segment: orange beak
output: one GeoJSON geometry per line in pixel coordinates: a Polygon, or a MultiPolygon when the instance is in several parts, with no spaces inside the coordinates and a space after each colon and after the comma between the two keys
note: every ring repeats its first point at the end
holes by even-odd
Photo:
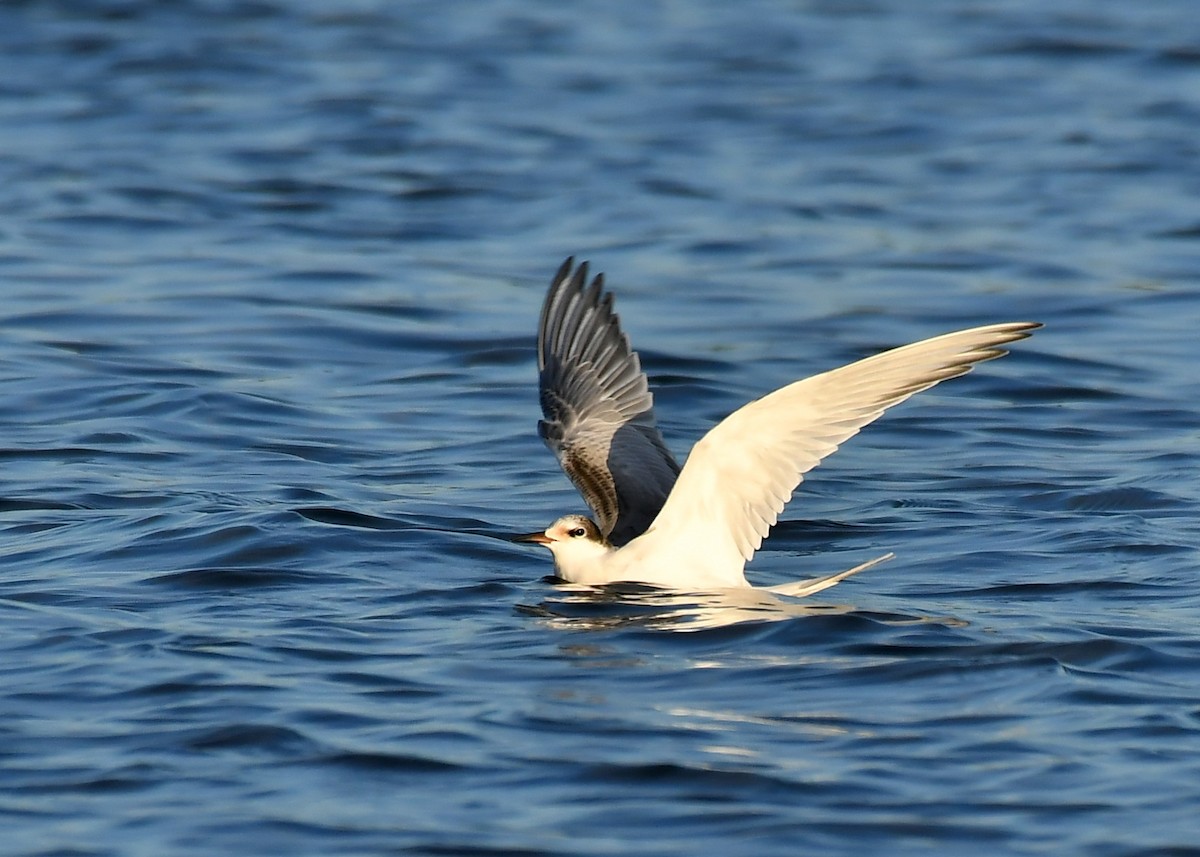
{"type": "Polygon", "coordinates": [[[532,543],[545,545],[550,544],[553,540],[546,536],[544,532],[539,531],[533,533],[515,536],[510,539],[514,542],[525,543],[532,543]]]}

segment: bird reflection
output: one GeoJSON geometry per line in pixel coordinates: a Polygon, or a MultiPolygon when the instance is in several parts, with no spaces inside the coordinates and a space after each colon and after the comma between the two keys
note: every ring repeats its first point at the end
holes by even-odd
{"type": "Polygon", "coordinates": [[[839,579],[891,558],[889,554],[842,573],[771,587],[744,587],[692,592],[661,588],[637,583],[621,583],[593,586],[558,582],[554,595],[535,606],[519,605],[520,612],[539,618],[552,627],[567,630],[594,630],[628,628],[689,632],[727,627],[744,623],[767,623],[817,615],[836,615],[854,612],[855,608],[849,605],[814,604],[797,598],[827,587],[831,578],[839,579]]]}

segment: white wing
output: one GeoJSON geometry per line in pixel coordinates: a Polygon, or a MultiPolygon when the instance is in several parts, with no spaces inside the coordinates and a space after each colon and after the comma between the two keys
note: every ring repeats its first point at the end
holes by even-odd
{"type": "Polygon", "coordinates": [[[707,433],[694,447],[668,499],[650,531],[670,543],[689,544],[689,554],[732,573],[753,556],[805,474],[885,410],[946,379],[967,373],[974,364],[1006,354],[999,346],[1026,338],[1039,323],[1004,323],[955,332],[899,348],[790,384],[737,410],[707,433]]]}
{"type": "Polygon", "coordinates": [[[640,535],[657,516],[680,470],[664,443],[655,423],[652,396],[639,362],[612,309],[612,295],[603,291],[603,274],[598,274],[588,288],[586,261],[572,272],[573,258],[568,258],[555,275],[543,306],[539,327],[538,354],[540,401],[545,419],[539,422],[539,432],[595,514],[601,530],[617,547],[640,535]]]}

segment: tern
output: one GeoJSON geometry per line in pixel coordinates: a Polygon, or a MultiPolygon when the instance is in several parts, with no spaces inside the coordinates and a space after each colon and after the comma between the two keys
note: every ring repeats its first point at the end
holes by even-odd
{"type": "MultiPolygon", "coordinates": [[[[958,331],[896,348],[785,386],[734,411],[697,441],[682,469],[667,448],[657,427],[647,378],[620,325],[601,273],[588,284],[588,262],[576,266],[572,256],[563,263],[553,278],[541,312],[537,348],[541,410],[539,433],[596,516],[564,515],[544,530],[514,538],[550,549],[558,578],[586,586],[633,582],[674,589],[702,591],[749,587],[745,568],[807,472],[889,408],[942,381],[965,374],[976,364],[1005,355],[1004,345],[1027,338],[1039,322],[1000,323],[958,331]]],[[[883,560],[889,555],[838,574],[767,588],[786,595],[809,595],[883,560]]]]}

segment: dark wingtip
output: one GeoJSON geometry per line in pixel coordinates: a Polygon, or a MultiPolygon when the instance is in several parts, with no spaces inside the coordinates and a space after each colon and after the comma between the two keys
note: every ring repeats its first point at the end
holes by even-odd
{"type": "Polygon", "coordinates": [[[571,285],[573,290],[577,291],[581,291],[586,283],[588,274],[589,262],[585,260],[578,265],[571,279],[571,285]]]}
{"type": "Polygon", "coordinates": [[[560,266],[553,278],[551,283],[559,283],[570,271],[574,265],[574,256],[568,256],[560,266]]]}

